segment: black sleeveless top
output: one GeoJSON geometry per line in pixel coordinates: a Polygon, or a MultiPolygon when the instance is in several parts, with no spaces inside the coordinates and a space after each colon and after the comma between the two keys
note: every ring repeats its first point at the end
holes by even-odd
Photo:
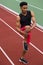
{"type": "Polygon", "coordinates": [[[19,14],[20,18],[20,23],[22,28],[23,27],[27,25],[30,25],[31,23],[31,16],[32,18],[31,13],[30,11],[27,11],[27,15],[25,16],[21,13],[19,14]]]}

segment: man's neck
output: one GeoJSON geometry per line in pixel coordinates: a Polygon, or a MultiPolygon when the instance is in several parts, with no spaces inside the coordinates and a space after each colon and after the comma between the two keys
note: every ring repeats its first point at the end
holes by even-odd
{"type": "Polygon", "coordinates": [[[25,13],[22,12],[22,15],[26,16],[27,14],[27,12],[25,13]]]}

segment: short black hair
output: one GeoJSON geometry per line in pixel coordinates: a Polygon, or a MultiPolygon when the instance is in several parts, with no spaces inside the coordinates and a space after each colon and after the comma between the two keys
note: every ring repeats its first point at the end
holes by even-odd
{"type": "Polygon", "coordinates": [[[21,2],[20,5],[21,8],[23,5],[27,5],[27,2],[21,2]]]}

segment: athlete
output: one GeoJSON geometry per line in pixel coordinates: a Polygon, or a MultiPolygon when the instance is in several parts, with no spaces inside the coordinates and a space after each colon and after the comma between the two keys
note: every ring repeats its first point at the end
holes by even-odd
{"type": "Polygon", "coordinates": [[[29,10],[28,11],[28,6],[27,2],[20,2],[20,6],[21,12],[17,17],[16,28],[18,32],[24,36],[24,44],[23,42],[24,47],[21,58],[18,60],[26,64],[28,63],[27,60],[26,61],[24,57],[27,52],[30,41],[31,37],[31,30],[36,26],[36,22],[34,12],[29,10]],[[31,21],[32,19],[32,23],[31,21]]]}

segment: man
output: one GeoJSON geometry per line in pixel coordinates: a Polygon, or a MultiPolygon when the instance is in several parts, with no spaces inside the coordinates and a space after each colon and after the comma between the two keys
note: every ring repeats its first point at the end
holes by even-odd
{"type": "Polygon", "coordinates": [[[28,63],[24,58],[25,55],[28,49],[28,46],[30,42],[31,34],[31,30],[35,27],[36,23],[35,17],[33,12],[29,10],[28,11],[28,6],[27,2],[21,2],[20,4],[21,14],[20,12],[19,16],[17,16],[16,28],[18,32],[24,36],[24,44],[23,42],[24,47],[21,58],[18,60],[26,64],[28,63]],[[31,22],[32,19],[32,24],[31,22]]]}

